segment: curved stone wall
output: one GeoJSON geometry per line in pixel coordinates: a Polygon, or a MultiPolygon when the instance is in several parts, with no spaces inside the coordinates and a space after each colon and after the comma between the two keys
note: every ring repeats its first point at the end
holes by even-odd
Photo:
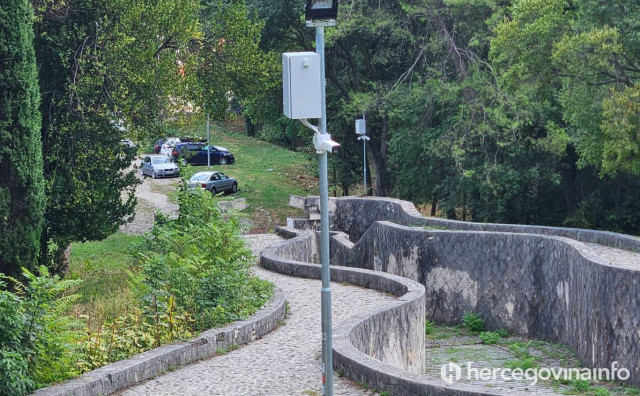
{"type": "MultiPolygon", "coordinates": [[[[354,360],[360,360],[365,355],[397,369],[416,374],[424,374],[424,349],[425,345],[424,332],[425,314],[424,287],[418,283],[405,278],[386,273],[353,268],[331,267],[331,281],[344,282],[385,292],[398,297],[393,304],[382,307],[369,314],[352,317],[334,328],[334,368],[350,372],[354,360]],[[348,353],[349,348],[354,348],[360,352],[353,355],[348,353]]],[[[267,249],[261,255],[261,265],[266,269],[298,277],[321,279],[321,266],[302,261],[309,257],[309,246],[314,243],[314,236],[309,232],[267,249]],[[295,251],[299,252],[296,258],[295,251]]]]}
{"type": "Polygon", "coordinates": [[[275,288],[273,297],[256,313],[244,321],[238,321],[218,329],[211,329],[204,332],[194,340],[167,345],[144,352],[128,359],[116,362],[86,373],[79,377],[59,384],[36,390],[31,396],[94,396],[107,395],[124,389],[142,381],[147,380],[174,369],[215,355],[218,351],[227,349],[233,346],[245,344],[260,338],[278,327],[286,315],[286,305],[284,292],[275,288]]]}
{"type": "MultiPolygon", "coordinates": [[[[349,234],[335,233],[331,240],[332,263],[393,273],[422,283],[426,289],[426,311],[428,319],[446,323],[459,323],[465,311],[481,313],[490,329],[505,328],[517,334],[529,335],[568,345],[585,364],[594,367],[610,367],[614,360],[631,372],[630,383],[640,384],[640,265],[621,266],[605,261],[579,240],[562,237],[566,235],[583,240],[604,242],[613,246],[636,247],[637,238],[613,233],[557,228],[478,224],[479,227],[515,230],[519,232],[447,231],[426,229],[415,225],[428,225],[440,220],[420,217],[411,203],[386,199],[341,198],[333,201],[334,228],[349,234]],[[414,225],[410,228],[375,218],[414,225]],[[527,234],[527,230],[540,231],[540,234],[527,234]]],[[[444,224],[471,228],[474,223],[448,222],[444,224]]]]}
{"type": "MultiPolygon", "coordinates": [[[[410,396],[484,396],[493,395],[530,396],[529,393],[510,390],[489,390],[485,387],[460,383],[449,384],[439,379],[430,381],[424,374],[424,286],[406,278],[382,272],[353,268],[331,267],[332,281],[345,282],[371,288],[398,296],[395,303],[382,307],[373,313],[357,315],[343,321],[333,329],[333,354],[334,368],[350,379],[366,384],[371,388],[397,395],[410,396]]],[[[261,254],[261,265],[270,270],[294,276],[319,279],[321,266],[296,260],[297,254],[302,259],[309,256],[310,246],[316,243],[311,233],[300,234],[292,229],[279,229],[280,233],[294,238],[267,249],[261,254]]],[[[560,396],[553,393],[547,393],[551,396],[560,396]]]]}
{"type": "MultiPolygon", "coordinates": [[[[581,241],[602,244],[608,246],[631,250],[640,251],[640,239],[632,236],[611,232],[571,228],[485,223],[477,223],[457,221],[431,217],[423,217],[411,202],[388,198],[371,198],[344,197],[330,199],[330,208],[335,229],[347,233],[352,241],[357,241],[374,222],[387,220],[400,225],[428,226],[453,230],[506,232],[515,233],[527,233],[566,237],[581,241]]],[[[304,201],[303,197],[298,199],[304,201]]],[[[307,199],[315,199],[311,197],[307,199]]]]}

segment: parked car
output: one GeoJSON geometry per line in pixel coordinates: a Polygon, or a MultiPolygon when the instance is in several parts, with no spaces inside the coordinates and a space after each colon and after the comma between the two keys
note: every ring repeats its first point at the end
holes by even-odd
{"type": "Polygon", "coordinates": [[[176,137],[167,137],[161,146],[160,151],[159,153],[164,155],[169,156],[171,155],[176,145],[176,144],[180,143],[180,139],[176,137]]]}
{"type": "Polygon", "coordinates": [[[165,142],[165,140],[163,139],[158,139],[155,144],[154,147],[154,152],[157,154],[159,154],[161,150],[162,146],[165,142]]]}
{"type": "Polygon", "coordinates": [[[122,141],[120,141],[122,145],[128,148],[136,148],[136,147],[135,143],[131,140],[127,138],[123,139],[120,140],[122,141]]]}
{"type": "Polygon", "coordinates": [[[229,152],[226,148],[219,146],[208,146],[204,143],[198,143],[191,142],[187,143],[177,143],[171,155],[173,161],[185,164],[198,165],[208,164],[208,155],[210,155],[210,163],[223,165],[228,164],[233,164],[235,160],[233,154],[229,152]]]}
{"type": "Polygon", "coordinates": [[[141,172],[143,176],[148,175],[155,179],[161,177],[172,177],[179,176],[179,169],[178,165],[172,162],[170,158],[164,155],[153,155],[144,157],[141,164],[141,172]]]}
{"type": "Polygon", "coordinates": [[[233,193],[237,192],[238,186],[237,180],[226,175],[218,171],[203,171],[195,174],[189,179],[188,188],[193,189],[201,188],[211,192],[214,195],[221,192],[229,193],[233,193]]]}

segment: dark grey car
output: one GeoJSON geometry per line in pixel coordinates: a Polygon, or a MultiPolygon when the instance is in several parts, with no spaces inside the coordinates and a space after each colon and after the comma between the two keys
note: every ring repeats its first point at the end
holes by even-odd
{"type": "Polygon", "coordinates": [[[221,192],[229,193],[233,193],[237,192],[238,186],[237,180],[217,171],[203,171],[195,174],[189,179],[188,186],[191,189],[201,188],[209,191],[214,195],[221,192]]]}

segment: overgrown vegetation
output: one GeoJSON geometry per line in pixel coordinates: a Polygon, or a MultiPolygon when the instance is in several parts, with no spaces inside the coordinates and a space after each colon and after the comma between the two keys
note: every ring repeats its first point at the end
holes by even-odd
{"type": "MultiPolygon", "coordinates": [[[[430,322],[429,331],[426,336],[431,349],[427,354],[427,373],[439,375],[441,365],[450,362],[461,364],[468,362],[475,362],[478,366],[494,368],[503,368],[527,370],[537,368],[581,368],[580,362],[567,347],[541,340],[529,339],[512,335],[503,329],[493,331],[473,332],[465,326],[442,326],[430,322]]],[[[640,395],[640,389],[630,387],[602,380],[587,381],[580,379],[556,379],[552,377],[550,380],[539,380],[537,384],[549,390],[563,394],[593,396],[620,395],[640,395]]],[[[474,323],[478,323],[479,316],[472,317],[474,323]]]]}
{"type": "Polygon", "coordinates": [[[99,244],[77,245],[77,253],[72,261],[71,276],[65,280],[50,276],[46,267],[41,267],[39,277],[25,270],[25,283],[0,275],[0,331],[0,395],[23,395],[35,388],[70,378],[81,373],[167,343],[188,338],[197,332],[247,317],[261,307],[272,294],[272,285],[249,274],[251,254],[240,238],[237,219],[233,215],[220,213],[211,194],[180,191],[177,196],[181,209],[179,218],[172,220],[160,215],[152,232],[145,238],[116,235],[99,244]],[[109,260],[105,260],[106,252],[110,252],[109,260]]]}
{"type": "Polygon", "coordinates": [[[74,294],[64,295],[64,292],[77,285],[80,281],[70,280],[62,280],[57,276],[50,277],[47,268],[42,266],[38,277],[25,269],[22,276],[26,279],[24,283],[13,278],[0,274],[0,347],[0,395],[12,395],[19,396],[29,393],[32,389],[75,376],[80,372],[77,362],[81,359],[82,351],[77,341],[82,337],[82,323],[67,315],[70,307],[79,296],[74,294]]]}
{"type": "Polygon", "coordinates": [[[485,331],[485,322],[479,314],[468,312],[464,314],[462,321],[462,325],[468,330],[472,333],[479,333],[485,331]]]}
{"type": "Polygon", "coordinates": [[[269,283],[249,275],[252,254],[245,246],[239,234],[239,227],[235,216],[222,214],[215,204],[215,200],[206,192],[198,190],[194,192],[184,191],[179,192],[180,216],[175,220],[170,220],[160,215],[150,237],[139,246],[137,255],[140,271],[138,276],[134,276],[136,287],[147,307],[153,309],[148,313],[155,317],[160,312],[170,313],[175,307],[197,319],[194,324],[195,330],[222,325],[244,317],[261,307],[271,294],[271,287],[269,283]]]}

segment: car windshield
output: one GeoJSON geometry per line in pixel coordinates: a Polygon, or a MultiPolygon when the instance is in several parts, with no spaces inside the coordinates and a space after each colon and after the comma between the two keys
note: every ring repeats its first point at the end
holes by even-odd
{"type": "Polygon", "coordinates": [[[170,161],[171,160],[167,157],[154,157],[152,158],[151,159],[151,163],[154,164],[158,164],[169,163],[170,161]]]}
{"type": "Polygon", "coordinates": [[[190,181],[194,182],[197,181],[207,181],[209,178],[211,174],[209,173],[197,173],[191,177],[190,181]]]}

